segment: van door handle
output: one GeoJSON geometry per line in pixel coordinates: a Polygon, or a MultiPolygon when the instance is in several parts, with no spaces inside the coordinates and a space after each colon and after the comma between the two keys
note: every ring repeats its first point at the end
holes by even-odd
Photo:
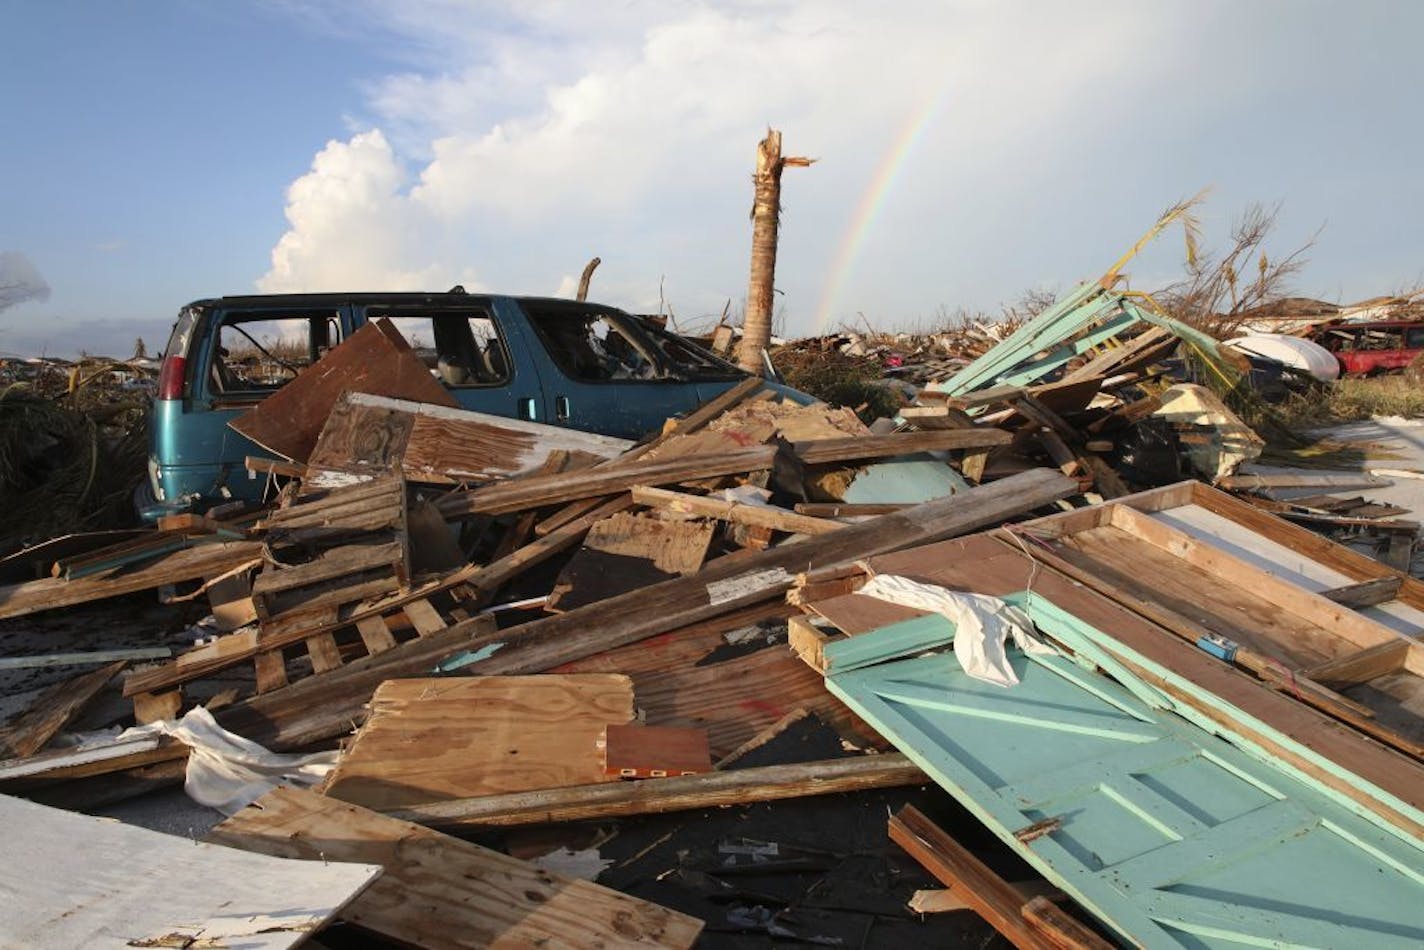
{"type": "Polygon", "coordinates": [[[556,397],[555,403],[556,417],[556,421],[567,421],[571,413],[570,401],[567,396],[560,395],[556,397]]]}
{"type": "Polygon", "coordinates": [[[537,405],[535,397],[524,397],[517,400],[517,414],[518,418],[528,421],[537,421],[537,405]]]}

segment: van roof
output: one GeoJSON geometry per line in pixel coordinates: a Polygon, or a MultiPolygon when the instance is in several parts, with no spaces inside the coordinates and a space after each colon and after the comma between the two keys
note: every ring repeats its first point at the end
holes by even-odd
{"type": "Polygon", "coordinates": [[[204,298],[192,301],[186,306],[204,308],[222,305],[302,306],[343,303],[405,303],[410,304],[432,302],[450,303],[476,298],[500,297],[513,300],[553,304],[580,305],[598,308],[611,309],[604,305],[565,298],[541,296],[522,296],[482,292],[470,293],[461,288],[443,292],[380,292],[376,291],[233,295],[211,298],[204,298]]]}

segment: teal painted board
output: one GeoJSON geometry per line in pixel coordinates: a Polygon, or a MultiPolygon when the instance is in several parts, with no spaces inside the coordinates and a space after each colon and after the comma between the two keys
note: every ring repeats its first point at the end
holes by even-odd
{"type": "MultiPolygon", "coordinates": [[[[827,686],[1047,877],[1129,941],[1152,947],[1416,947],[1424,944],[1424,849],[1357,816],[1317,789],[1248,756],[1234,746],[1139,698],[1102,674],[1060,657],[1010,656],[1021,685],[1007,690],[966,676],[950,653],[887,662],[830,676],[827,686]],[[1050,817],[1062,822],[1056,831],[1022,844],[1013,833],[1050,817]]],[[[880,630],[853,639],[880,637],[880,630]]]]}

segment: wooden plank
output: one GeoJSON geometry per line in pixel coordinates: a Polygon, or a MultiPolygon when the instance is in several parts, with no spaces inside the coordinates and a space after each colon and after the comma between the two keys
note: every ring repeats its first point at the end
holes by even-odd
{"type": "Polygon", "coordinates": [[[417,599],[405,605],[403,609],[406,617],[415,628],[419,635],[426,636],[436,633],[446,628],[448,624],[436,609],[425,599],[417,599]]]}
{"type": "Polygon", "coordinates": [[[0,618],[17,617],[45,610],[112,597],[185,581],[216,576],[261,556],[263,546],[261,542],[241,541],[206,544],[164,555],[151,563],[124,571],[109,572],[71,581],[49,578],[0,587],[0,618]]]}
{"type": "Polygon", "coordinates": [[[703,925],[697,920],[586,881],[567,878],[486,848],[305,791],[281,787],[214,828],[207,840],[223,845],[288,858],[319,867],[330,861],[357,861],[381,866],[385,873],[341,914],[343,919],[401,943],[438,950],[479,947],[540,947],[570,950],[592,946],[690,947],[703,925]]]}
{"type": "Polygon", "coordinates": [[[1349,489],[1378,487],[1390,485],[1388,480],[1369,475],[1285,474],[1274,475],[1260,474],[1240,474],[1222,477],[1216,484],[1221,488],[1233,490],[1256,491],[1279,489],[1314,488],[1349,489]]]}
{"type": "Polygon", "coordinates": [[[914,763],[896,752],[869,756],[857,756],[789,765],[779,765],[629,782],[616,782],[423,804],[392,812],[394,817],[436,827],[497,827],[555,823],[736,805],[862,790],[922,784],[926,777],[914,763]]]}
{"type": "Polygon", "coordinates": [[[266,449],[290,460],[306,463],[333,408],[344,391],[363,392],[456,408],[456,400],[432,375],[389,320],[382,318],[364,325],[315,364],[247,412],[228,423],[231,427],[266,449]]]}
{"type": "Polygon", "coordinates": [[[382,871],[372,864],[297,862],[248,853],[0,796],[0,823],[5,827],[7,860],[0,867],[0,930],[8,946],[45,947],[245,947],[266,950],[296,946],[367,887],[382,871]]]}
{"type": "Polygon", "coordinates": [[[351,742],[323,790],[331,797],[384,810],[424,801],[590,783],[606,779],[598,746],[608,724],[627,723],[634,719],[632,683],[627,677],[609,674],[392,680],[381,685],[372,699],[369,718],[351,742]]]}
{"type": "Polygon", "coordinates": [[[30,656],[16,656],[0,657],[0,670],[8,670],[91,665],[119,661],[164,659],[172,656],[172,650],[167,647],[140,647],[75,653],[55,653],[30,656]]]}
{"type": "Polygon", "coordinates": [[[1018,891],[913,806],[908,804],[889,818],[889,836],[937,879],[962,897],[974,911],[1020,950],[1051,950],[1055,945],[1042,937],[1021,915],[1025,901],[1018,891]]]}
{"type": "Polygon", "coordinates": [[[908,503],[864,503],[858,504],[836,503],[796,503],[794,510],[798,513],[817,518],[842,518],[872,516],[898,512],[913,506],[908,503]]]}
{"type": "Polygon", "coordinates": [[[451,654],[466,653],[478,658],[466,667],[470,673],[530,673],[778,599],[791,587],[795,572],[834,565],[998,524],[1077,491],[1075,483],[1053,470],[1037,469],[807,540],[747,556],[714,560],[693,576],[670,581],[506,631],[477,633],[473,622],[458,623],[440,634],[406,643],[381,655],[348,663],[343,670],[236,704],[217,715],[223,726],[274,749],[298,747],[343,733],[363,717],[363,706],[379,683],[396,677],[423,675],[451,654]]]}
{"type": "Polygon", "coordinates": [[[501,514],[625,491],[636,485],[661,485],[725,475],[751,472],[770,468],[777,450],[770,446],[758,446],[718,455],[613,465],[560,474],[517,478],[464,492],[451,492],[436,503],[446,519],[476,514],[501,514]]]}
{"type": "Polygon", "coordinates": [[[270,692],[288,685],[288,677],[286,672],[284,655],[281,649],[259,651],[254,656],[256,683],[256,689],[259,694],[270,692]]]}
{"type": "Polygon", "coordinates": [[[339,648],[332,633],[320,633],[306,639],[305,644],[311,660],[313,673],[320,674],[329,672],[340,667],[343,662],[339,648]]]}
{"type": "Polygon", "coordinates": [[[1420,649],[1419,645],[1398,639],[1380,643],[1337,658],[1304,671],[1306,676],[1333,689],[1341,689],[1367,682],[1383,675],[1396,671],[1402,667],[1411,651],[1420,649]]]}
{"type": "Polygon", "coordinates": [[[390,631],[386,621],[381,616],[365,616],[356,621],[356,627],[369,654],[374,655],[381,653],[396,646],[396,642],[390,631]]]}
{"type": "Polygon", "coordinates": [[[1401,588],[1401,578],[1396,576],[1379,578],[1374,580],[1322,590],[1319,595],[1337,603],[1355,609],[1359,609],[1384,603],[1396,598],[1401,588]]]}
{"type": "Polygon", "coordinates": [[[932,451],[979,449],[1011,443],[1012,433],[986,426],[979,426],[972,429],[959,429],[858,436],[840,439],[823,439],[793,443],[793,453],[806,464],[811,465],[889,457],[932,451]]]}
{"type": "Polygon", "coordinates": [[[53,685],[42,693],[21,713],[0,729],[0,759],[25,757],[36,753],[56,734],[72,721],[128,662],[120,659],[101,668],[53,685]]]}
{"type": "Polygon", "coordinates": [[[833,521],[802,515],[770,505],[755,505],[645,486],[635,486],[632,491],[633,501],[637,504],[683,514],[691,514],[716,518],[737,524],[761,526],[788,533],[821,534],[840,529],[843,525],[833,521]]]}
{"type": "Polygon", "coordinates": [[[580,517],[565,524],[556,530],[527,544],[511,553],[480,568],[467,583],[479,593],[479,601],[485,602],[513,577],[577,545],[595,524],[631,506],[631,498],[624,493],[607,500],[580,517]]]}

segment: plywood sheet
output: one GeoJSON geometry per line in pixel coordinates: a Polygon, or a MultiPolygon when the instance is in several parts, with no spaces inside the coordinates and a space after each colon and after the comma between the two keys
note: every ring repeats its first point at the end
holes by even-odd
{"type": "Polygon", "coordinates": [[[327,795],[379,810],[443,799],[559,787],[614,780],[604,774],[599,743],[608,724],[631,722],[634,718],[632,681],[617,674],[552,675],[390,680],[376,690],[367,722],[357,734],[327,783],[327,795]]]}
{"type": "Polygon", "coordinates": [[[0,827],[4,827],[6,860],[0,863],[0,943],[8,947],[127,948],[137,946],[185,946],[238,947],[266,950],[296,946],[382,873],[374,863],[344,863],[334,856],[327,862],[296,862],[202,843],[0,795],[0,827]]]}
{"type": "Polygon", "coordinates": [[[305,859],[303,865],[319,867],[329,861],[359,861],[383,866],[385,874],[341,915],[345,919],[405,944],[427,948],[501,948],[682,947],[691,946],[702,926],[700,921],[595,884],[539,869],[515,858],[421,827],[299,789],[281,788],[214,828],[210,840],[285,858],[305,859]]]}

